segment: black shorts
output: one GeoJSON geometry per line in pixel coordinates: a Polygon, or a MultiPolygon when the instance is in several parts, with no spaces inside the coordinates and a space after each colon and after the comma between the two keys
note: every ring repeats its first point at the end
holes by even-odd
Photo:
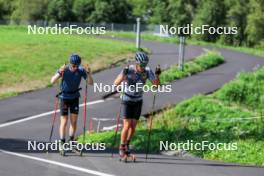
{"type": "Polygon", "coordinates": [[[61,115],[63,116],[67,116],[70,109],[70,113],[73,114],[78,114],[79,112],[79,98],[75,98],[77,99],[60,99],[60,107],[61,115]]]}
{"type": "Polygon", "coordinates": [[[121,116],[125,119],[134,119],[139,120],[141,113],[143,101],[134,102],[130,101],[123,101],[122,104],[121,112],[121,116]]]}

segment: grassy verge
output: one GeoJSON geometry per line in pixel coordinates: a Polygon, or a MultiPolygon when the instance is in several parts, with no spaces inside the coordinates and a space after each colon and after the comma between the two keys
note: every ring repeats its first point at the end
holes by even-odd
{"type": "Polygon", "coordinates": [[[186,63],[185,63],[183,71],[179,70],[177,65],[173,65],[168,68],[170,69],[165,70],[160,76],[160,80],[162,84],[168,84],[168,83],[181,78],[195,74],[216,66],[223,63],[224,61],[223,55],[222,57],[221,54],[214,51],[209,51],[186,63]]]}
{"type": "Polygon", "coordinates": [[[248,73],[243,72],[239,74],[239,79],[237,79],[228,84],[224,85],[222,89],[218,91],[214,94],[214,97],[228,104],[235,104],[242,107],[247,108],[251,111],[254,111],[260,113],[258,114],[263,114],[264,106],[264,94],[263,96],[264,88],[264,69],[260,69],[256,71],[248,73]]]}
{"type": "Polygon", "coordinates": [[[224,45],[220,43],[213,43],[209,42],[199,41],[193,39],[189,39],[188,41],[187,39],[187,43],[192,45],[196,45],[209,46],[216,48],[223,48],[232,50],[245,53],[257,56],[264,57],[264,50],[259,48],[253,48],[238,46],[236,47],[232,46],[224,45]]]}
{"type": "MultiPolygon", "coordinates": [[[[263,79],[264,73],[264,67],[253,73],[243,73],[239,75],[237,79],[227,84],[213,94],[209,95],[197,95],[174,106],[156,115],[153,124],[153,129],[151,147],[151,152],[160,152],[160,140],[175,143],[185,142],[192,139],[194,143],[202,143],[202,141],[207,141],[214,144],[225,143],[227,147],[223,150],[210,150],[206,147],[205,150],[191,150],[191,154],[207,159],[219,160],[227,162],[234,162],[244,164],[264,166],[264,128],[263,130],[264,122],[263,118],[251,118],[260,116],[262,112],[251,109],[255,103],[260,104],[259,109],[262,109],[263,101],[257,97],[260,91],[252,91],[253,87],[264,88],[264,83],[263,79]],[[237,86],[237,82],[243,82],[238,85],[243,87],[242,91],[235,91],[233,86],[237,86]],[[230,145],[234,144],[237,146],[234,151],[230,145]]],[[[132,143],[136,150],[144,151],[146,146],[141,144],[146,144],[148,131],[145,122],[141,122],[139,125],[132,143]]],[[[114,132],[110,131],[101,133],[87,134],[86,142],[104,142],[110,147],[113,138],[114,132]]]]}
{"type": "MultiPolygon", "coordinates": [[[[242,52],[249,54],[255,55],[257,56],[264,57],[264,50],[259,48],[238,47],[224,45],[219,43],[213,43],[201,41],[198,41],[194,39],[189,39],[191,38],[187,39],[187,44],[193,45],[197,45],[210,46],[216,48],[223,48],[230,49],[235,51],[242,52]]],[[[143,40],[152,41],[156,41],[174,43],[179,43],[179,38],[177,37],[162,37],[154,35],[150,33],[142,33],[142,38],[143,40]]],[[[136,38],[136,34],[132,32],[109,32],[107,33],[109,36],[116,37],[120,37],[124,38],[135,39],[136,38]]]]}
{"type": "Polygon", "coordinates": [[[74,35],[27,35],[27,27],[7,26],[0,26],[0,98],[16,95],[16,93],[46,87],[49,83],[49,79],[55,72],[58,67],[67,61],[70,54],[75,52],[80,54],[83,58],[83,62],[90,63],[94,71],[105,68],[114,63],[129,57],[136,51],[134,45],[126,42],[114,41],[103,39],[99,39],[92,37],[86,37],[74,35]]]}

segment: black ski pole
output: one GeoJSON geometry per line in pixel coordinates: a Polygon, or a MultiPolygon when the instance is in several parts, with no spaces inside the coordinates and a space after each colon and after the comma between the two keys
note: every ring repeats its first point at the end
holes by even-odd
{"type": "Polygon", "coordinates": [[[149,120],[150,122],[149,123],[149,127],[148,138],[147,142],[146,155],[145,159],[147,160],[148,158],[149,149],[150,145],[151,137],[152,124],[154,113],[155,104],[156,96],[156,92],[153,97],[152,112],[149,120]]]}
{"type": "MultiPolygon", "coordinates": [[[[56,117],[58,109],[59,101],[59,96],[61,93],[62,92],[58,91],[59,93],[56,94],[55,99],[54,111],[52,119],[52,123],[49,137],[49,143],[51,143],[52,138],[54,129],[55,121],[56,121],[56,117]]],[[[64,73],[63,71],[61,77],[62,77],[61,84],[62,84],[64,73]]],[[[66,65],[66,61],[65,64],[63,65],[66,65]]],[[[60,91],[60,88],[59,89],[60,91]]],[[[48,151],[47,152],[48,154],[48,151]]]]}
{"type": "MultiPolygon", "coordinates": [[[[119,131],[120,116],[122,108],[123,96],[124,96],[122,91],[124,90],[122,88],[121,91],[121,101],[119,111],[117,115],[117,119],[116,128],[115,132],[114,139],[112,146],[112,151],[111,156],[113,159],[114,148],[116,144],[118,129],[119,131]]],[[[129,66],[126,66],[123,71],[123,73],[126,77],[127,76],[129,68],[129,66]]]]}
{"type": "MultiPolygon", "coordinates": [[[[83,145],[85,143],[86,129],[86,123],[87,109],[87,79],[86,82],[85,89],[84,104],[84,114],[83,119],[84,117],[83,128],[83,145]]],[[[81,157],[83,153],[81,150],[81,157]]]]}
{"type": "Polygon", "coordinates": [[[120,96],[122,96],[120,106],[119,111],[117,115],[117,118],[116,122],[117,120],[115,132],[114,139],[112,146],[112,151],[111,156],[113,159],[114,148],[116,144],[118,130],[119,130],[120,117],[122,106],[123,95],[120,96]]]}
{"type": "Polygon", "coordinates": [[[57,94],[55,97],[54,114],[53,112],[52,124],[50,133],[49,138],[49,143],[51,143],[52,136],[53,134],[54,126],[56,119],[56,114],[58,109],[59,99],[57,94]]]}

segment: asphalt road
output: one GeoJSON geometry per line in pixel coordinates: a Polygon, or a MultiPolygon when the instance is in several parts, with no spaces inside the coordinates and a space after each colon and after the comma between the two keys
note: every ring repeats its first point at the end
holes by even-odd
{"type": "MultiPolygon", "coordinates": [[[[47,88],[0,101],[0,175],[7,176],[22,175],[20,176],[47,175],[125,175],[130,176],[135,175],[139,176],[172,175],[189,176],[193,175],[204,176],[232,175],[247,176],[264,176],[264,167],[244,166],[234,164],[203,160],[196,158],[190,158],[174,157],[159,155],[150,155],[151,160],[145,161],[143,154],[137,154],[138,162],[129,164],[119,163],[117,155],[112,159],[108,150],[98,153],[94,152],[86,153],[83,158],[72,154],[66,157],[61,157],[56,153],[52,153],[47,154],[42,151],[31,152],[27,150],[27,140],[35,140],[39,142],[47,142],[50,128],[51,115],[48,111],[52,111],[54,96],[56,88],[47,88]]],[[[185,78],[172,83],[172,93],[158,93],[155,111],[172,104],[175,104],[196,94],[204,94],[212,92],[219,88],[227,82],[235,78],[236,74],[242,71],[249,71],[258,65],[263,67],[264,63],[263,58],[224,49],[219,49],[225,58],[226,62],[219,66],[190,77],[185,78]]],[[[115,119],[121,101],[118,98],[114,97],[105,100],[101,100],[104,93],[94,93],[91,86],[88,95],[88,118],[96,117],[100,118],[115,119]]],[[[178,50],[177,46],[173,44],[154,42],[143,42],[144,46],[150,48],[152,52],[150,65],[153,69],[159,63],[163,68],[173,64],[177,63],[178,50]]],[[[116,76],[121,71],[121,67],[117,67],[112,69],[103,71],[94,75],[95,82],[106,84],[111,84],[116,76]]],[[[186,59],[190,59],[201,54],[205,48],[201,46],[186,46],[186,59]]],[[[147,92],[144,96],[143,114],[151,112],[151,106],[153,95],[147,92]]],[[[82,129],[82,112],[83,108],[81,108],[78,134],[82,129]]],[[[58,138],[57,131],[58,121],[57,121],[53,139],[54,140],[58,138]]],[[[114,121],[106,125],[114,125],[114,121]]]]}

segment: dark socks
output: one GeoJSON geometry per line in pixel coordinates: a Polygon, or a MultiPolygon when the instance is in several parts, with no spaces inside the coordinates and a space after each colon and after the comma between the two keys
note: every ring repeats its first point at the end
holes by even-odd
{"type": "Polygon", "coordinates": [[[59,140],[63,143],[65,143],[65,138],[59,140]]]}
{"type": "Polygon", "coordinates": [[[70,136],[70,141],[74,141],[74,136],[70,136]]]}
{"type": "Polygon", "coordinates": [[[130,140],[127,140],[126,144],[129,146],[130,142],[130,140]]]}

